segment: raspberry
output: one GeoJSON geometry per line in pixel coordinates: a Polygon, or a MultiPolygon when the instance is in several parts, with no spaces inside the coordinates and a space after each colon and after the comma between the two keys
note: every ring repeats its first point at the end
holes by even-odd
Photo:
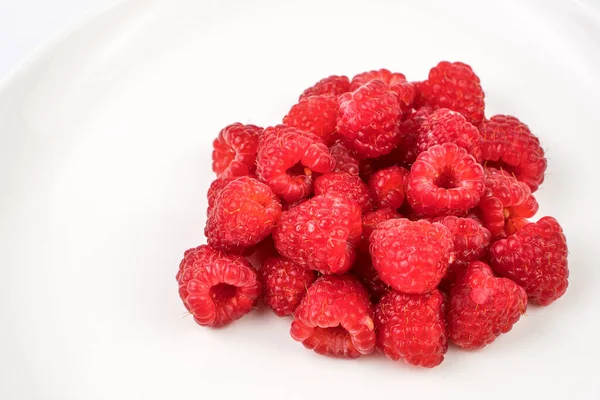
{"type": "Polygon", "coordinates": [[[400,104],[403,110],[407,111],[411,108],[415,95],[415,89],[411,83],[407,82],[404,74],[398,73],[393,73],[386,69],[381,69],[361,73],[354,76],[350,84],[350,91],[354,91],[360,87],[373,80],[380,80],[389,85],[391,91],[395,93],[400,104]]]}
{"type": "Polygon", "coordinates": [[[369,187],[372,193],[377,208],[389,208],[396,209],[400,207],[404,200],[404,179],[405,173],[402,172],[401,168],[397,166],[394,166],[389,168],[377,171],[376,173],[372,175],[368,182],[369,187]]]}
{"type": "Polygon", "coordinates": [[[385,83],[379,80],[373,80],[360,87],[353,92],[348,92],[339,97],[339,117],[337,129],[344,144],[362,158],[371,158],[390,153],[396,146],[400,139],[400,132],[398,126],[401,116],[401,110],[396,96],[385,83]]]}
{"type": "Polygon", "coordinates": [[[329,195],[346,197],[357,202],[363,213],[370,211],[373,207],[373,201],[371,193],[366,184],[357,176],[341,172],[331,172],[318,177],[314,182],[314,191],[315,195],[329,195]]]}
{"type": "Polygon", "coordinates": [[[368,159],[364,159],[360,160],[359,167],[359,175],[364,181],[368,182],[373,175],[373,174],[382,169],[386,169],[391,167],[395,165],[396,161],[394,157],[394,151],[392,153],[382,156],[375,158],[368,159]]]}
{"type": "Polygon", "coordinates": [[[219,193],[227,186],[226,185],[237,178],[218,178],[213,181],[209,187],[207,194],[208,203],[208,207],[209,211],[213,206],[219,193]]]}
{"type": "Polygon", "coordinates": [[[281,214],[282,208],[278,198],[272,192],[268,186],[250,177],[241,177],[226,185],[217,196],[213,206],[209,210],[205,233],[209,245],[219,250],[237,252],[257,244],[267,237],[281,214]]]}
{"type": "Polygon", "coordinates": [[[496,115],[488,120],[484,120],[479,129],[483,139],[481,144],[482,156],[483,160],[487,161],[487,165],[498,167],[511,173],[520,181],[525,182],[534,193],[543,181],[547,165],[546,159],[538,138],[532,134],[527,125],[521,122],[515,117],[504,115],[496,115]]]}
{"type": "Polygon", "coordinates": [[[451,62],[443,61],[429,71],[429,79],[417,85],[418,95],[421,104],[436,108],[447,108],[459,112],[471,123],[477,126],[484,119],[484,93],[481,87],[479,79],[469,65],[459,62],[449,63],[451,62]]]}
{"type": "Polygon", "coordinates": [[[413,164],[420,152],[419,151],[417,145],[418,134],[422,124],[433,111],[433,109],[429,107],[422,107],[417,110],[413,110],[400,125],[401,139],[397,149],[392,152],[399,163],[404,166],[409,167],[413,164]]]}
{"type": "Polygon", "coordinates": [[[260,180],[268,184],[272,191],[290,204],[308,196],[312,193],[312,171],[319,173],[324,173],[332,171],[335,165],[335,161],[322,139],[311,133],[283,125],[266,128],[259,143],[257,162],[257,174],[260,180]]]}
{"type": "Polygon", "coordinates": [[[259,271],[259,277],[263,287],[263,301],[269,307],[279,316],[284,316],[291,315],[300,303],[306,293],[307,289],[316,280],[316,272],[305,268],[283,257],[269,258],[259,271]]]}
{"type": "Polygon", "coordinates": [[[368,252],[366,253],[362,252],[357,255],[357,259],[352,268],[351,273],[360,280],[369,293],[370,301],[374,304],[378,303],[383,295],[384,295],[391,290],[387,284],[380,280],[377,271],[373,266],[371,258],[368,252]]]}
{"type": "Polygon", "coordinates": [[[453,258],[452,251],[453,247],[452,236],[449,230],[443,225],[422,220],[413,222],[403,218],[391,220],[380,223],[370,237],[371,242],[370,249],[374,267],[378,271],[380,279],[396,290],[406,293],[423,293],[435,289],[446,272],[449,264],[453,258]]]}
{"type": "Polygon", "coordinates": [[[477,205],[485,189],[483,168],[463,149],[452,143],[446,143],[432,147],[420,154],[411,168],[407,189],[407,198],[416,213],[427,216],[454,215],[466,215],[469,209],[477,205]]]}
{"type": "Polygon", "coordinates": [[[240,318],[252,310],[261,292],[261,286],[257,278],[256,273],[247,260],[241,257],[233,255],[227,255],[206,245],[201,246],[187,250],[181,263],[177,275],[180,296],[187,310],[193,315],[196,322],[202,326],[219,327],[226,325],[240,318]]]}
{"type": "Polygon", "coordinates": [[[455,262],[458,262],[466,264],[472,261],[478,260],[485,255],[490,244],[491,238],[490,232],[477,221],[470,218],[462,218],[454,216],[447,216],[435,218],[431,222],[437,222],[447,227],[452,235],[453,239],[453,249],[455,258],[455,262]]]}
{"type": "Polygon", "coordinates": [[[212,168],[218,177],[230,177],[250,175],[254,173],[259,136],[264,129],[253,125],[244,125],[240,123],[234,123],[221,130],[218,136],[213,143],[212,162],[212,168]]]}
{"type": "Polygon", "coordinates": [[[407,364],[431,368],[440,364],[443,360],[448,348],[448,343],[444,310],[444,297],[439,291],[435,290],[430,293],[422,294],[405,294],[392,291],[382,297],[375,311],[375,325],[377,333],[377,344],[387,357],[393,360],[403,359],[407,364]]]}
{"type": "Polygon", "coordinates": [[[335,158],[336,164],[334,172],[343,172],[348,173],[352,175],[359,175],[359,162],[342,143],[338,141],[330,149],[331,155],[335,158]]]}
{"type": "Polygon", "coordinates": [[[553,217],[544,217],[536,223],[530,223],[522,227],[519,231],[505,239],[499,240],[493,244],[490,250],[490,260],[492,266],[497,273],[516,282],[524,288],[530,301],[545,306],[550,304],[562,296],[567,289],[569,272],[567,257],[568,252],[566,240],[561,227],[553,217]]]}
{"type": "Polygon", "coordinates": [[[351,266],[355,258],[355,245],[359,242],[361,235],[361,208],[355,201],[343,197],[327,196],[316,196],[287,211],[283,212],[273,234],[276,248],[280,254],[308,268],[313,269],[325,274],[346,272],[351,266]]]}
{"type": "Polygon", "coordinates": [[[331,144],[335,138],[335,131],[337,122],[338,102],[336,97],[328,96],[312,96],[301,98],[299,102],[291,108],[287,115],[283,119],[283,123],[288,126],[297,128],[314,134],[321,138],[327,144],[331,144]]]}
{"type": "Polygon", "coordinates": [[[398,218],[401,216],[396,211],[390,208],[381,208],[381,209],[363,214],[362,219],[362,239],[359,246],[361,250],[368,252],[370,243],[370,237],[372,233],[376,228],[379,223],[392,219],[398,218]]]}
{"type": "Polygon", "coordinates": [[[474,349],[483,347],[493,342],[500,334],[508,332],[525,311],[527,304],[527,298],[525,290],[509,279],[494,277],[492,270],[487,264],[477,261],[471,263],[456,284],[452,287],[448,315],[448,330],[450,340],[458,346],[468,349],[474,349]]]}
{"type": "Polygon", "coordinates": [[[480,144],[481,138],[478,129],[470,123],[459,113],[445,108],[440,108],[427,117],[418,130],[417,141],[417,149],[419,153],[427,150],[432,146],[445,143],[454,143],[465,150],[477,160],[481,160],[481,151],[480,144]]]}
{"type": "Polygon", "coordinates": [[[268,237],[257,245],[251,248],[246,257],[253,267],[258,270],[262,267],[266,260],[270,258],[279,256],[273,242],[272,236],[268,236],[268,237]]]}
{"type": "Polygon", "coordinates": [[[305,347],[313,350],[319,354],[337,357],[354,358],[373,352],[376,340],[373,322],[373,313],[368,298],[368,294],[356,278],[349,275],[325,276],[320,278],[311,286],[295,312],[290,332],[292,337],[297,341],[302,342],[305,347]]]}
{"type": "Polygon", "coordinates": [[[304,91],[300,97],[300,99],[311,96],[323,95],[334,96],[336,97],[350,90],[350,83],[348,77],[344,76],[339,76],[333,75],[328,77],[321,80],[314,85],[308,88],[304,91]]]}
{"type": "Polygon", "coordinates": [[[488,228],[494,238],[502,238],[513,232],[515,228],[513,221],[523,218],[529,218],[536,214],[539,207],[528,186],[524,183],[520,182],[506,171],[495,169],[489,167],[485,169],[485,179],[486,189],[476,210],[485,227],[488,228]]]}

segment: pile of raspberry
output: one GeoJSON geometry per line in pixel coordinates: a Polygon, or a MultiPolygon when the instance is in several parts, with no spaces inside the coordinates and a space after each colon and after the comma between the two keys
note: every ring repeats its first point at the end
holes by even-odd
{"type": "Polygon", "coordinates": [[[463,349],[477,349],[491,344],[500,334],[507,333],[526,311],[528,303],[547,307],[565,293],[568,283],[567,245],[561,226],[552,216],[532,220],[538,209],[535,192],[543,181],[547,162],[538,138],[516,117],[505,115],[484,116],[484,94],[478,76],[464,63],[443,61],[430,70],[427,81],[408,82],[403,74],[383,69],[361,73],[351,78],[331,75],[305,90],[280,123],[266,128],[238,123],[225,127],[213,142],[212,167],[217,177],[208,190],[206,244],[186,251],[177,274],[180,298],[197,323],[203,326],[222,327],[246,315],[262,303],[280,317],[291,317],[290,337],[321,355],[354,358],[378,351],[393,360],[402,360],[414,366],[435,367],[443,361],[449,342],[463,349]]]}

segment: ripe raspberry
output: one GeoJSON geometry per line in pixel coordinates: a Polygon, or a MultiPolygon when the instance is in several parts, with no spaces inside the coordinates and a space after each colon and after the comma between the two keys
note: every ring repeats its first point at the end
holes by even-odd
{"type": "Polygon", "coordinates": [[[376,340],[373,322],[373,313],[368,298],[368,294],[357,279],[349,275],[325,276],[320,278],[311,286],[295,312],[290,332],[292,337],[297,341],[302,342],[305,347],[313,350],[319,354],[337,357],[354,358],[373,352],[376,340]]]}
{"type": "Polygon", "coordinates": [[[301,98],[299,102],[291,108],[289,112],[283,119],[283,123],[288,126],[297,128],[314,134],[320,137],[328,145],[334,141],[336,136],[335,131],[337,122],[338,102],[336,97],[328,96],[312,96],[301,98]]]}
{"type": "Polygon", "coordinates": [[[201,246],[187,250],[181,263],[176,277],[179,285],[179,294],[187,310],[193,315],[196,322],[203,326],[220,327],[240,318],[251,311],[261,293],[261,286],[254,270],[245,258],[233,255],[227,255],[206,245],[201,246]]]}
{"type": "Polygon", "coordinates": [[[321,95],[335,96],[336,97],[350,90],[350,83],[348,77],[344,76],[339,76],[333,75],[328,77],[321,80],[314,85],[308,88],[304,91],[300,97],[300,99],[307,97],[321,95]]]}
{"type": "Polygon", "coordinates": [[[352,175],[359,175],[359,162],[342,143],[338,141],[330,149],[331,155],[335,158],[336,164],[334,172],[343,172],[348,173],[352,175]]]}
{"type": "Polygon", "coordinates": [[[408,181],[407,198],[416,213],[428,216],[453,215],[466,215],[469,210],[477,205],[485,189],[483,168],[463,149],[452,143],[432,146],[428,151],[421,153],[411,168],[411,172],[408,181]]]}
{"type": "Polygon", "coordinates": [[[314,191],[315,195],[326,195],[341,196],[356,201],[361,208],[363,213],[370,211],[373,207],[373,201],[371,193],[366,184],[357,176],[341,172],[331,172],[318,177],[314,182],[314,191]]]}
{"type": "Polygon", "coordinates": [[[377,344],[387,357],[395,361],[402,359],[409,364],[431,368],[440,364],[443,360],[448,348],[448,343],[444,310],[444,297],[439,291],[435,290],[430,293],[422,294],[405,294],[392,291],[383,296],[375,311],[375,325],[377,333],[377,344]]]}
{"type": "Polygon", "coordinates": [[[400,132],[398,126],[401,116],[401,110],[396,96],[385,83],[379,80],[373,80],[360,87],[353,92],[349,92],[340,96],[339,118],[337,128],[343,142],[347,147],[363,158],[371,158],[390,153],[396,146],[400,139],[400,132]]]}
{"type": "Polygon", "coordinates": [[[433,111],[433,109],[429,107],[422,107],[417,110],[413,110],[400,125],[401,139],[397,149],[395,149],[392,153],[399,164],[409,168],[413,164],[420,152],[417,146],[417,140],[419,131],[422,124],[433,111]]]}
{"type": "Polygon", "coordinates": [[[453,259],[452,251],[453,247],[452,236],[449,230],[443,225],[422,220],[413,222],[406,219],[394,219],[380,223],[370,237],[371,242],[370,249],[374,267],[378,271],[380,279],[396,290],[406,293],[423,293],[435,289],[446,272],[449,264],[453,259]]]}
{"type": "Polygon", "coordinates": [[[419,129],[417,139],[417,148],[419,153],[427,150],[432,146],[445,143],[453,143],[464,149],[477,160],[481,160],[481,150],[480,145],[481,137],[477,128],[470,123],[459,113],[445,108],[440,108],[427,117],[419,129]]]}
{"type": "Polygon", "coordinates": [[[283,213],[273,233],[276,248],[280,254],[308,268],[313,269],[325,274],[346,272],[351,266],[355,258],[355,252],[354,248],[359,242],[361,235],[361,208],[355,201],[343,197],[325,196],[316,196],[311,199],[283,213]]]}
{"type": "Polygon", "coordinates": [[[246,257],[253,267],[258,270],[263,266],[267,259],[279,256],[276,249],[273,241],[272,236],[268,236],[268,237],[257,245],[251,248],[246,257]]]}
{"type": "Polygon", "coordinates": [[[257,244],[267,237],[280,216],[282,208],[278,198],[272,192],[268,186],[250,177],[241,177],[227,184],[217,196],[213,206],[209,210],[205,233],[209,245],[216,249],[224,251],[240,252],[244,249],[257,244]]]}
{"type": "Polygon", "coordinates": [[[258,127],[254,125],[244,125],[240,123],[234,123],[221,130],[218,136],[213,143],[212,161],[213,160],[212,168],[218,177],[225,177],[246,176],[254,173],[259,135],[263,132],[263,128],[258,127]]]}
{"type": "Polygon", "coordinates": [[[478,260],[486,254],[491,240],[491,235],[488,229],[482,226],[480,222],[470,218],[462,218],[454,216],[436,217],[431,222],[437,222],[447,227],[452,235],[453,239],[455,262],[460,262],[466,264],[472,261],[478,260]]]}
{"type": "Polygon", "coordinates": [[[514,231],[514,221],[523,218],[529,218],[535,215],[539,207],[528,186],[524,183],[520,182],[506,171],[487,167],[485,170],[485,179],[486,189],[476,210],[485,227],[489,230],[494,238],[503,238],[514,231]]]}
{"type": "Polygon", "coordinates": [[[357,255],[357,259],[351,270],[351,273],[358,278],[367,290],[369,294],[370,301],[374,304],[378,303],[383,295],[384,295],[391,290],[389,286],[379,279],[378,273],[373,266],[371,258],[368,252],[366,253],[362,252],[357,255]]]}
{"type": "Polygon", "coordinates": [[[483,139],[481,144],[482,158],[490,166],[496,166],[513,174],[520,181],[525,182],[534,193],[543,181],[547,163],[544,153],[537,137],[533,135],[527,126],[514,117],[505,115],[496,115],[488,120],[484,120],[479,129],[483,139]]]}
{"type": "Polygon", "coordinates": [[[522,227],[519,231],[505,239],[495,242],[490,249],[490,257],[491,265],[498,274],[514,281],[525,289],[530,301],[545,306],[550,304],[564,294],[567,288],[569,274],[567,256],[568,252],[566,240],[561,227],[553,217],[544,217],[536,223],[530,223],[522,227]]]}
{"type": "Polygon", "coordinates": [[[450,340],[458,346],[468,349],[474,349],[483,347],[493,342],[500,334],[508,332],[525,311],[527,304],[527,297],[525,291],[510,279],[494,277],[492,270],[487,264],[477,261],[471,263],[456,284],[452,287],[448,315],[448,330],[450,340]]]}
{"type": "Polygon", "coordinates": [[[283,257],[269,258],[259,271],[259,277],[263,287],[263,301],[269,307],[279,316],[284,316],[291,315],[298,306],[305,295],[308,288],[316,280],[316,272],[305,268],[283,257]]]}
{"type": "Polygon", "coordinates": [[[411,83],[407,82],[404,74],[398,73],[393,73],[386,69],[381,69],[361,73],[353,77],[353,78],[350,84],[350,91],[354,91],[369,82],[376,79],[380,80],[389,85],[391,91],[395,93],[403,110],[407,111],[411,108],[415,95],[415,89],[411,83]]]}
{"type": "Polygon", "coordinates": [[[213,207],[217,197],[220,192],[227,186],[226,185],[237,178],[218,178],[213,181],[209,187],[207,194],[208,204],[208,211],[213,207]]]}
{"type": "Polygon", "coordinates": [[[422,104],[435,108],[447,108],[459,112],[471,123],[477,126],[484,119],[484,93],[481,87],[479,79],[469,65],[459,62],[449,63],[451,62],[443,61],[429,71],[429,79],[417,85],[418,95],[422,104]]]}
{"type": "Polygon", "coordinates": [[[314,134],[283,125],[266,128],[259,143],[257,161],[257,174],[260,180],[268,184],[272,191],[288,203],[294,202],[310,195],[312,191],[312,172],[325,173],[333,170],[335,162],[324,142],[314,134]]]}
{"type": "Polygon", "coordinates": [[[363,214],[362,219],[362,238],[359,246],[360,250],[367,252],[369,251],[370,239],[371,234],[376,228],[379,223],[386,221],[390,219],[400,218],[400,214],[399,214],[394,210],[390,208],[381,208],[381,209],[363,214]]]}
{"type": "Polygon", "coordinates": [[[394,166],[387,169],[380,170],[371,176],[368,182],[369,187],[372,193],[377,208],[387,208],[398,209],[402,204],[404,200],[404,179],[405,173],[402,172],[401,168],[397,166],[394,166]]]}

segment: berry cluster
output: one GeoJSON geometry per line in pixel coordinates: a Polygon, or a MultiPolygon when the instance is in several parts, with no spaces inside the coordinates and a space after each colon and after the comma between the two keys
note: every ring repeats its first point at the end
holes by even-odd
{"type": "Polygon", "coordinates": [[[525,311],[528,303],[547,306],[565,293],[568,283],[567,243],[561,227],[552,216],[530,221],[539,208],[534,194],[544,179],[546,159],[538,138],[516,117],[501,115],[485,118],[484,95],[479,78],[467,64],[442,62],[430,70],[428,80],[410,83],[403,74],[383,69],[361,73],[352,78],[331,75],[305,90],[281,123],[265,128],[237,123],[225,127],[214,141],[213,169],[217,177],[208,190],[207,244],[186,251],[177,275],[181,300],[199,325],[220,328],[250,312],[260,300],[280,317],[292,316],[291,337],[321,355],[354,358],[379,350],[389,358],[429,368],[441,364],[450,342],[464,349],[480,348],[493,342],[500,334],[508,332],[525,311]]]}

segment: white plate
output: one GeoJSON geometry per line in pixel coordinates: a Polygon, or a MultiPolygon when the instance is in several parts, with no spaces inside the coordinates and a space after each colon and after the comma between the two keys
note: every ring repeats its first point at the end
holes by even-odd
{"type": "Polygon", "coordinates": [[[600,68],[597,15],[582,2],[550,2],[408,1],[404,2],[362,1],[245,2],[151,1],[127,1],[97,16],[54,43],[15,73],[0,89],[0,317],[0,399],[68,399],[357,398],[559,398],[596,399],[600,397],[597,375],[599,318],[598,147],[600,68]],[[213,176],[210,167],[211,140],[224,125],[236,121],[266,125],[278,123],[303,89],[327,74],[352,74],[381,66],[400,71],[413,80],[425,79],[429,68],[442,59],[465,61],[473,66],[484,84],[488,116],[498,112],[516,114],[539,135],[549,158],[548,178],[538,193],[541,215],[554,215],[562,224],[569,240],[571,276],[568,293],[549,308],[531,307],[514,329],[483,351],[466,352],[451,348],[443,365],[433,370],[413,368],[375,356],[352,361],[329,359],[306,350],[288,336],[289,321],[259,310],[223,330],[202,329],[187,317],[178,295],[175,275],[183,250],[204,242],[205,192],[213,176]]]}

